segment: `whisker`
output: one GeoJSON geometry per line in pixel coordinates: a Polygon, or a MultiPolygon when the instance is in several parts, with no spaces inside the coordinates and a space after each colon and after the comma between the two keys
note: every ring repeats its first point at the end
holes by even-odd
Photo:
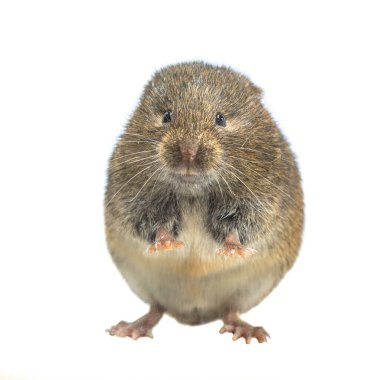
{"type": "MultiPolygon", "coordinates": [[[[293,199],[289,194],[284,191],[279,187],[271,181],[265,176],[259,172],[255,170],[251,167],[248,167],[246,168],[255,174],[260,176],[261,177],[273,186],[283,194],[291,199],[293,199]]],[[[225,164],[226,164],[232,167],[237,171],[244,175],[244,173],[237,169],[232,165],[229,164],[225,162],[225,164]]]]}
{"type": "Polygon", "coordinates": [[[152,141],[144,139],[145,140],[123,140],[123,143],[138,143],[136,144],[144,143],[148,143],[152,144],[157,145],[157,143],[160,141],[156,141],[152,140],[152,141]]]}
{"type": "Polygon", "coordinates": [[[158,171],[161,169],[161,170],[164,169],[160,167],[156,169],[153,173],[144,183],[141,187],[140,189],[132,199],[127,202],[132,202],[138,195],[142,190],[144,187],[157,172],[158,171]]]}
{"type": "MultiPolygon", "coordinates": [[[[273,157],[273,154],[271,153],[269,153],[264,150],[257,150],[250,148],[238,148],[244,151],[248,151],[255,152],[261,154],[267,155],[268,156],[273,157]]],[[[290,163],[291,161],[284,157],[280,156],[281,157],[274,157],[274,161],[279,160],[281,160],[285,162],[289,162],[290,163]]]]}
{"type": "Polygon", "coordinates": [[[150,152],[154,152],[155,150],[156,149],[151,149],[149,150],[141,151],[127,154],[112,158],[110,161],[118,160],[124,158],[128,156],[137,155],[143,153],[150,152]]]}
{"type": "Polygon", "coordinates": [[[155,139],[149,138],[145,138],[147,137],[141,134],[126,132],[124,132],[124,134],[129,135],[137,136],[142,137],[150,141],[158,142],[160,141],[155,139]]]}
{"type": "Polygon", "coordinates": [[[252,131],[250,135],[247,137],[243,143],[240,148],[243,148],[246,143],[251,137],[254,133],[254,131],[252,131]]]}
{"type": "MultiPolygon", "coordinates": [[[[157,181],[159,177],[158,175],[155,181],[151,190],[151,193],[153,193],[153,191],[157,182],[157,181]]],[[[161,172],[164,170],[164,167],[162,167],[161,172]]]]}
{"type": "MultiPolygon", "coordinates": [[[[233,158],[237,160],[244,161],[256,166],[257,165],[257,161],[255,160],[251,160],[244,157],[241,157],[229,155],[228,157],[231,158],[233,158]]],[[[269,163],[271,164],[269,165],[273,165],[276,160],[282,158],[278,158],[269,163]]],[[[248,169],[253,170],[255,169],[252,167],[247,167],[248,169]]],[[[285,160],[284,158],[284,162],[290,162],[285,160]]]]}
{"type": "Polygon", "coordinates": [[[151,163],[146,164],[149,165],[144,169],[143,169],[131,177],[127,182],[123,184],[120,188],[111,198],[106,204],[105,207],[107,207],[111,202],[122,190],[127,184],[137,176],[143,172],[149,169],[151,169],[151,163]]]}
{"type": "Polygon", "coordinates": [[[136,165],[135,165],[136,167],[145,166],[147,164],[153,164],[161,161],[160,160],[158,157],[158,159],[151,161],[152,162],[136,165]]]}
{"type": "Polygon", "coordinates": [[[157,154],[155,154],[150,156],[142,158],[134,157],[130,159],[126,160],[125,161],[116,163],[112,165],[110,165],[110,168],[114,168],[121,165],[128,163],[134,163],[142,161],[155,157],[157,157],[157,154]]]}
{"type": "Polygon", "coordinates": [[[276,188],[278,190],[284,195],[288,197],[289,199],[293,200],[293,198],[287,193],[271,181],[266,177],[260,173],[256,171],[255,171],[251,168],[249,169],[253,171],[253,172],[261,177],[266,181],[276,188]]]}
{"type": "Polygon", "coordinates": [[[227,187],[232,195],[235,197],[236,197],[236,195],[232,190],[230,186],[226,180],[219,171],[219,174],[223,181],[226,183],[227,187]]]}
{"type": "Polygon", "coordinates": [[[265,208],[262,201],[261,202],[258,198],[246,184],[236,175],[231,171],[225,168],[222,169],[227,172],[229,174],[231,174],[248,189],[255,199],[257,203],[257,205],[256,212],[259,214],[257,215],[262,215],[265,209],[265,208]]]}
{"type": "MultiPolygon", "coordinates": [[[[273,147],[269,147],[267,148],[263,146],[260,146],[260,149],[256,149],[245,147],[240,146],[242,145],[237,145],[237,144],[230,141],[228,144],[229,148],[237,148],[237,150],[242,151],[248,151],[256,153],[265,155],[269,157],[273,158],[274,161],[280,160],[291,163],[292,161],[293,160],[289,160],[281,155],[274,156],[273,147]]],[[[265,144],[265,141],[261,143],[265,144]]]]}
{"type": "MultiPolygon", "coordinates": [[[[238,176],[230,170],[223,168],[226,171],[231,174],[249,190],[249,191],[260,205],[262,206],[262,203],[254,192],[247,186],[243,180],[238,177],[240,176],[238,176]]],[[[242,174],[244,174],[233,166],[225,162],[224,164],[225,164],[231,167],[235,170],[241,173],[242,174]]]]}
{"type": "Polygon", "coordinates": [[[215,178],[219,188],[222,199],[223,199],[223,192],[219,181],[217,177],[217,175],[215,178]]]}

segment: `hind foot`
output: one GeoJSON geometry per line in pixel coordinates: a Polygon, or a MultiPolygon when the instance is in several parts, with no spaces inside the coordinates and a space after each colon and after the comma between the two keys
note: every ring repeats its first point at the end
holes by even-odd
{"type": "Polygon", "coordinates": [[[228,311],[223,319],[224,324],[220,331],[218,332],[222,333],[229,332],[234,333],[232,338],[234,341],[240,338],[244,338],[246,343],[250,344],[252,338],[256,338],[260,344],[261,343],[266,342],[270,337],[263,327],[255,327],[245,322],[240,319],[237,312],[232,311],[228,311]]]}
{"type": "Polygon", "coordinates": [[[148,313],[142,317],[131,323],[126,322],[122,321],[117,324],[106,330],[111,336],[126,337],[130,337],[135,340],[142,337],[146,337],[153,338],[152,329],[160,320],[164,312],[162,308],[156,306],[152,307],[148,313]]]}

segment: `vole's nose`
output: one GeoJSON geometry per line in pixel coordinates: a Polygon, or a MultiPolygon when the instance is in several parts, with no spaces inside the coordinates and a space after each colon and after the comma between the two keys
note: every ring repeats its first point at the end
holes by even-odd
{"type": "Polygon", "coordinates": [[[189,163],[194,161],[196,157],[198,149],[198,145],[190,141],[186,141],[181,143],[180,142],[179,148],[180,146],[180,150],[182,157],[183,161],[188,162],[190,162],[189,163]]]}

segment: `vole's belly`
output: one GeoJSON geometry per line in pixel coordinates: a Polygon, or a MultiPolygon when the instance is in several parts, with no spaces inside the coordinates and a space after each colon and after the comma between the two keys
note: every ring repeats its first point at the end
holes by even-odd
{"type": "Polygon", "coordinates": [[[109,248],[116,264],[131,288],[139,297],[150,304],[158,303],[164,307],[168,313],[172,315],[180,321],[192,324],[206,322],[221,317],[224,309],[228,307],[235,307],[242,312],[246,311],[261,301],[272,289],[276,284],[281,276],[280,271],[275,265],[275,261],[263,259],[263,253],[259,252],[250,257],[234,257],[218,256],[216,252],[218,245],[195,225],[183,230],[178,239],[184,242],[185,248],[169,251],[157,252],[153,254],[148,252],[148,244],[132,236],[115,237],[110,235],[108,239],[109,248]]]}

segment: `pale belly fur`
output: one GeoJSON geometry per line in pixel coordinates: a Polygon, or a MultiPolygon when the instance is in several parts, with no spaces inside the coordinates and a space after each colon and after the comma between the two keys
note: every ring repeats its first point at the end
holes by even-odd
{"type": "Polygon", "coordinates": [[[150,304],[160,304],[171,315],[181,322],[192,324],[204,323],[221,317],[226,308],[234,308],[240,312],[244,312],[256,305],[270,292],[279,281],[283,274],[281,263],[270,255],[266,250],[266,243],[254,240],[249,246],[257,252],[253,255],[248,257],[235,256],[231,257],[217,255],[216,251],[220,246],[209,236],[205,232],[198,216],[195,212],[186,216],[182,231],[178,237],[186,246],[181,249],[153,253],[148,252],[149,244],[131,234],[118,234],[108,227],[107,234],[108,244],[113,260],[131,288],[141,299],[150,304]]]}

